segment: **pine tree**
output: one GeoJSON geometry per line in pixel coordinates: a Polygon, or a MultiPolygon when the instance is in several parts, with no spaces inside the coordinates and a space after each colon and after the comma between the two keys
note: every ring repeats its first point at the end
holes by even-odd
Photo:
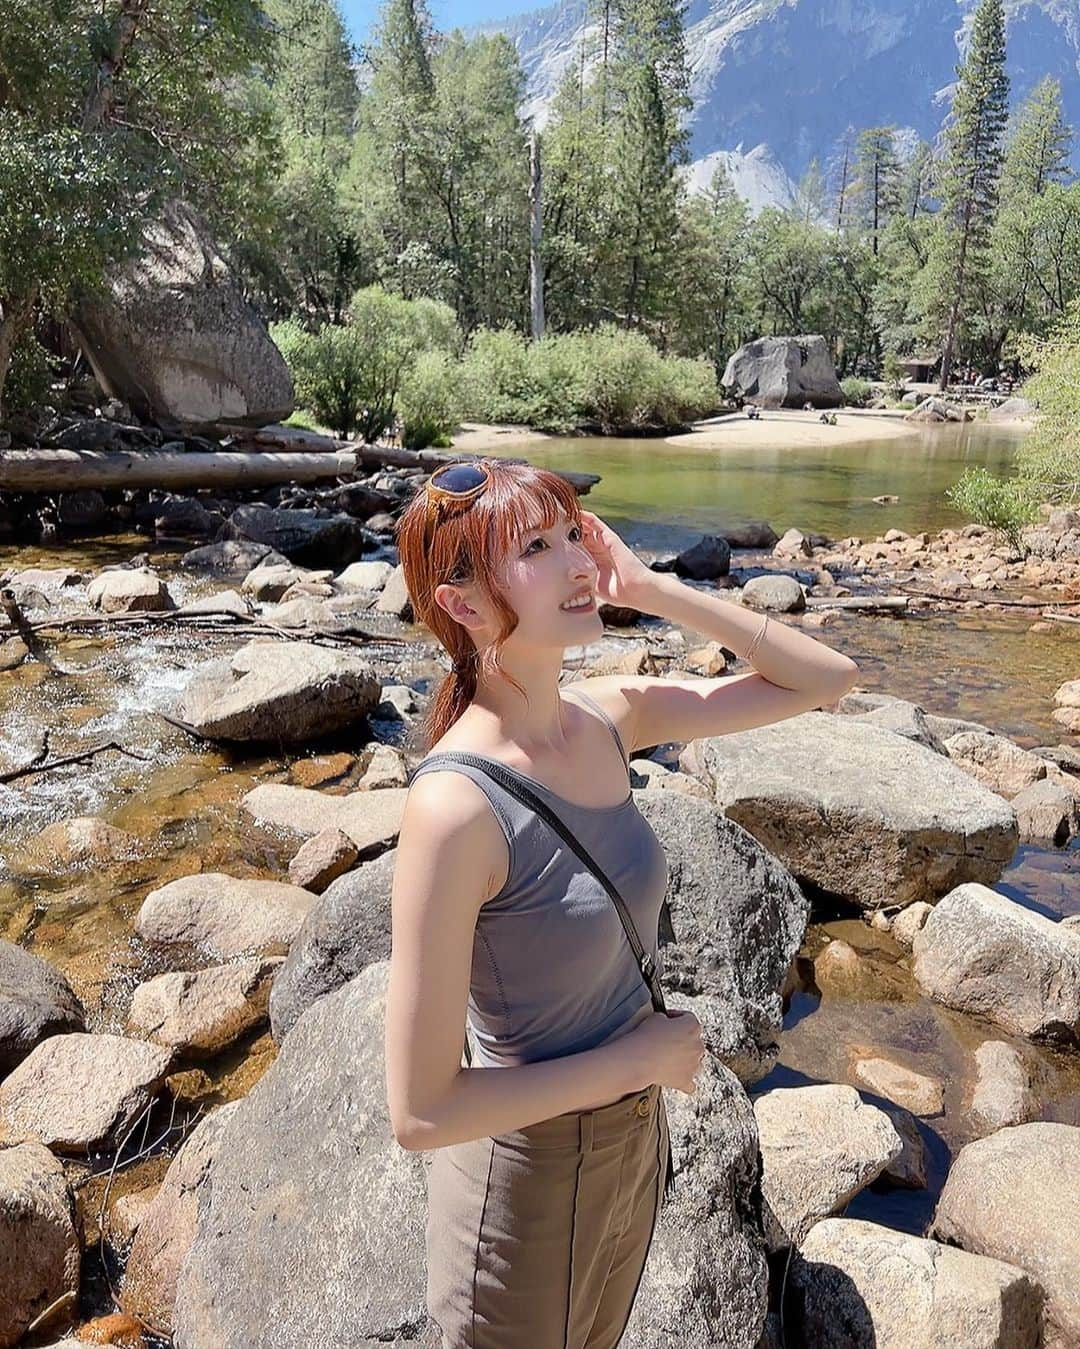
{"type": "Polygon", "coordinates": [[[681,210],[677,251],[677,272],[680,303],[673,320],[675,348],[686,355],[708,354],[720,377],[728,357],[741,341],[747,324],[746,264],[750,217],[748,205],[737,194],[722,163],[715,169],[707,190],[689,195],[681,210]]]}
{"type": "Polygon", "coordinates": [[[427,187],[433,135],[432,116],[435,100],[435,82],[432,66],[436,35],[424,0],[386,0],[368,57],[373,70],[369,89],[361,105],[361,115],[369,129],[374,172],[385,180],[388,189],[381,226],[393,254],[400,289],[408,294],[408,282],[402,261],[410,244],[423,239],[425,219],[432,210],[427,187]]]}
{"type": "Polygon", "coordinates": [[[890,126],[868,128],[861,132],[858,141],[854,181],[852,185],[853,213],[870,244],[874,257],[878,256],[881,235],[900,203],[900,167],[894,144],[895,127],[890,126]]]}
{"type": "Polygon", "coordinates": [[[1041,196],[1051,182],[1065,180],[1069,173],[1069,156],[1073,131],[1064,120],[1060,82],[1047,75],[1034,89],[1017,111],[1008,138],[1001,181],[1001,197],[1004,202],[1019,195],[1041,196]]]}
{"type": "Polygon", "coordinates": [[[1005,66],[1006,45],[1003,0],[980,0],[973,22],[967,57],[957,69],[958,81],[952,104],[941,184],[943,207],[942,240],[949,307],[945,326],[939,387],[944,391],[951,376],[958,334],[974,284],[980,284],[988,266],[988,238],[997,208],[1003,137],[1007,121],[1009,84],[1005,66]]]}

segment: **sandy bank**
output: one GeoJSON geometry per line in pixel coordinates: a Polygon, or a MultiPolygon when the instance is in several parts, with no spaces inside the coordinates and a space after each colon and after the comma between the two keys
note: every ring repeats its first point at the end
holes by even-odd
{"type": "Polygon", "coordinates": [[[924,428],[918,424],[904,421],[902,412],[880,412],[838,411],[836,426],[820,422],[820,412],[786,410],[766,411],[756,420],[750,420],[745,413],[738,413],[696,424],[691,432],[665,438],[665,443],[685,448],[718,449],[782,449],[815,448],[909,436],[924,428]]]}
{"type": "Polygon", "coordinates": [[[452,446],[455,451],[479,454],[491,452],[498,453],[501,449],[550,439],[549,434],[524,425],[502,425],[465,422],[452,438],[452,446]]]}

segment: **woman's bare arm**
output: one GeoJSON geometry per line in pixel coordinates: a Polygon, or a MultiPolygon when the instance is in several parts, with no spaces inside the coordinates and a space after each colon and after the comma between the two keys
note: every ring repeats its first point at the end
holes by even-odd
{"type": "Polygon", "coordinates": [[[409,1150],[423,1150],[507,1132],[571,1110],[589,1109],[650,1084],[650,1067],[632,1045],[633,1033],[575,1055],[511,1068],[467,1068],[461,1062],[474,933],[480,905],[496,891],[507,866],[507,843],[481,790],[462,775],[448,771],[425,774],[410,789],[401,827],[392,893],[392,951],[386,1023],[386,1083],[391,1122],[397,1142],[409,1150]]]}

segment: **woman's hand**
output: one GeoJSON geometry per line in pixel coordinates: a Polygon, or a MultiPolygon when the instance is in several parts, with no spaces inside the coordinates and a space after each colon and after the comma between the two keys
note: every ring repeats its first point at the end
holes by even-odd
{"type": "Polygon", "coordinates": [[[640,602],[656,580],[656,576],[633,552],[608,525],[593,513],[582,509],[583,543],[598,566],[596,589],[600,601],[614,605],[630,607],[641,607],[640,602]]]}

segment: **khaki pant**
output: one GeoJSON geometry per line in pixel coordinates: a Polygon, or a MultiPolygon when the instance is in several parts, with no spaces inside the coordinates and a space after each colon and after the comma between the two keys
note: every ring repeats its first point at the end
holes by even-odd
{"type": "Polygon", "coordinates": [[[593,1111],[570,1112],[510,1133],[436,1149],[428,1154],[427,1308],[442,1333],[442,1349],[615,1349],[625,1329],[643,1272],[662,1198],[668,1129],[661,1088],[655,1085],[593,1111]]]}

